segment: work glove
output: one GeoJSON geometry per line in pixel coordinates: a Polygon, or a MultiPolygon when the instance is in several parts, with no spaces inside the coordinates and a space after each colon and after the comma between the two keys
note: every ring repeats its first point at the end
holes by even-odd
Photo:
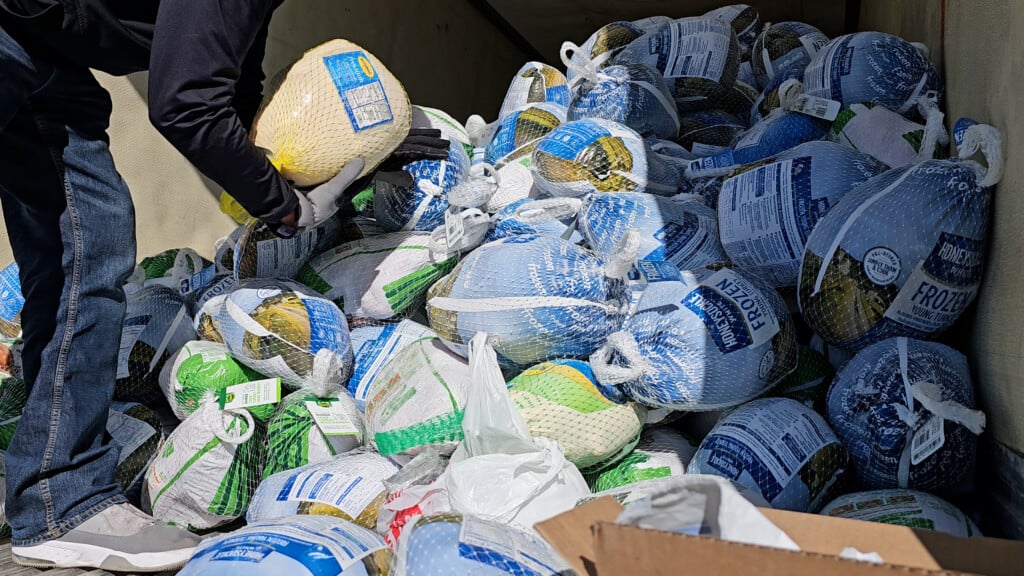
{"type": "Polygon", "coordinates": [[[403,167],[412,162],[422,160],[443,160],[448,158],[450,142],[441,138],[440,129],[413,129],[387,160],[383,162],[373,174],[358,178],[366,164],[364,158],[355,158],[345,165],[339,174],[327,182],[307,191],[293,189],[298,199],[295,227],[280,223],[267,224],[276,235],[286,238],[292,237],[302,229],[319,226],[337,214],[346,198],[346,192],[356,193],[366,188],[372,180],[386,181],[397,186],[410,187],[414,185],[414,177],[403,167]]]}

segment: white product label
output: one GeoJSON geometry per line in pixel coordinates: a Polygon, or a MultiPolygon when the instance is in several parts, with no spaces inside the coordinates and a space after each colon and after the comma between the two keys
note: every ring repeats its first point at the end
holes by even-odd
{"type": "Polygon", "coordinates": [[[925,425],[920,428],[913,436],[911,446],[911,465],[918,465],[941,448],[944,444],[945,440],[944,433],[944,419],[934,414],[925,425]]]}
{"type": "MultiPolygon", "coordinates": [[[[795,175],[794,160],[787,160],[766,165],[728,179],[723,185],[718,208],[720,237],[729,256],[736,265],[747,267],[762,267],[757,271],[759,276],[768,277],[775,285],[789,285],[795,283],[799,275],[805,239],[798,218],[811,219],[811,207],[806,205],[810,200],[810,159],[801,158],[796,160],[799,174],[795,175]],[[797,209],[804,209],[803,214],[798,214],[797,209]]],[[[809,232],[811,226],[803,225],[809,232]]]]}
{"type": "Polygon", "coordinates": [[[146,329],[150,320],[150,316],[141,316],[125,320],[122,331],[118,357],[117,373],[116,374],[117,379],[123,379],[129,377],[129,357],[142,332],[146,329]]]}
{"type": "Polygon", "coordinates": [[[811,33],[799,37],[799,40],[802,45],[811,59],[828,43],[828,38],[821,34],[817,33],[811,33]]]}
{"type": "Polygon", "coordinates": [[[118,465],[122,463],[145,443],[157,433],[152,426],[145,422],[129,416],[116,410],[111,410],[108,415],[108,419],[106,429],[113,441],[119,447],[120,451],[118,465]]]}
{"type": "Polygon", "coordinates": [[[965,287],[953,286],[937,280],[923,268],[926,264],[922,263],[914,271],[895,299],[886,311],[884,316],[903,325],[928,333],[943,329],[953,324],[963,311],[973,300],[978,289],[977,285],[965,287]]]}
{"type": "Polygon", "coordinates": [[[570,567],[541,538],[512,528],[503,524],[489,522],[470,516],[464,516],[459,537],[460,555],[485,564],[499,566],[498,562],[514,561],[522,569],[539,574],[557,574],[569,572],[570,567]],[[494,558],[495,553],[504,558],[494,558]]]}
{"type": "Polygon", "coordinates": [[[812,96],[805,94],[800,94],[791,105],[790,110],[814,117],[820,118],[830,122],[835,120],[841,108],[841,103],[833,100],[812,96]]]}
{"type": "Polygon", "coordinates": [[[876,247],[869,250],[865,255],[863,266],[865,273],[870,280],[876,284],[883,286],[889,285],[896,281],[902,269],[902,265],[898,256],[893,250],[885,247],[876,247]]]}
{"type": "Polygon", "coordinates": [[[219,396],[219,406],[221,410],[238,409],[277,403],[281,398],[281,378],[273,378],[234,385],[221,390],[219,396]]]}
{"type": "Polygon", "coordinates": [[[699,177],[703,172],[716,171],[722,168],[727,168],[736,165],[732,149],[727,149],[719,153],[695,160],[689,162],[688,169],[694,176],[699,177]]]}
{"type": "Polygon", "coordinates": [[[701,78],[716,82],[720,80],[728,57],[731,39],[731,31],[728,25],[718,21],[695,19],[693,20],[678,20],[671,25],[671,47],[664,71],[666,79],[677,77],[701,78]]]}
{"type": "Polygon", "coordinates": [[[358,436],[360,432],[359,428],[353,423],[337,398],[306,401],[305,406],[313,418],[316,424],[324,436],[358,436]]]}
{"type": "Polygon", "coordinates": [[[695,155],[701,157],[711,156],[720,152],[724,151],[727,147],[710,145],[698,142],[694,142],[691,147],[691,152],[695,155]]]}
{"type": "Polygon", "coordinates": [[[352,518],[357,518],[378,497],[387,490],[382,481],[375,478],[388,478],[393,472],[380,463],[355,462],[343,473],[314,470],[298,473],[287,482],[290,488],[287,492],[282,491],[277,497],[277,501],[298,501],[319,503],[337,508],[352,518]]]}
{"type": "Polygon", "coordinates": [[[454,211],[454,209],[449,209],[444,214],[444,220],[446,239],[449,252],[454,252],[458,251],[458,247],[465,235],[464,224],[463,220],[459,212],[454,211]]]}

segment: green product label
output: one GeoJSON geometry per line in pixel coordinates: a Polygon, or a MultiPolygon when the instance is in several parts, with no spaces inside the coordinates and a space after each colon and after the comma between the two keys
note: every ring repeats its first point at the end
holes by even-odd
{"type": "Polygon", "coordinates": [[[599,474],[592,484],[593,492],[600,492],[647,480],[671,476],[671,470],[668,466],[658,467],[641,467],[651,459],[651,455],[641,452],[633,452],[624,459],[616,466],[599,474]]]}
{"type": "Polygon", "coordinates": [[[453,413],[447,413],[411,426],[395,430],[376,433],[374,439],[381,455],[388,456],[403,453],[411,449],[431,445],[452,442],[460,442],[463,438],[462,423],[463,413],[461,410],[453,413]]]}

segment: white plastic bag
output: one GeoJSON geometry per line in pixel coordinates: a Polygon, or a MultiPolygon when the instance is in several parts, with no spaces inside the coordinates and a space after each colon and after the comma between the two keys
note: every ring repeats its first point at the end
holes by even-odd
{"type": "Polygon", "coordinates": [[[470,343],[470,362],[473,386],[470,391],[463,419],[464,440],[456,450],[443,477],[454,512],[472,514],[518,525],[532,530],[534,524],[572,508],[580,498],[590,494],[588,486],[576,467],[566,460],[561,445],[544,438],[532,439],[525,422],[515,409],[497,362],[497,356],[484,333],[477,333],[470,343]]]}

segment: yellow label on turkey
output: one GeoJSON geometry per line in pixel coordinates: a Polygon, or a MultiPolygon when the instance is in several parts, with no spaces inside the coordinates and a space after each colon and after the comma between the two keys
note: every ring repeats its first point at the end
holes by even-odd
{"type": "Polygon", "coordinates": [[[372,79],[375,75],[375,71],[372,66],[370,62],[363,56],[358,56],[358,62],[363,72],[368,78],[372,79]]]}

